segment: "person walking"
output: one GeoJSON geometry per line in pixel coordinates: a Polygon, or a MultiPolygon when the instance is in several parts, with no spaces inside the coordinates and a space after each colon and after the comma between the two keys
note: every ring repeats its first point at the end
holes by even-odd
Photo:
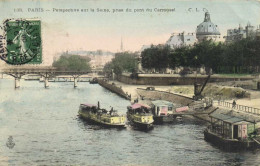
{"type": "Polygon", "coordinates": [[[236,101],[234,100],[233,99],[232,108],[233,109],[235,109],[236,105],[236,101]]]}

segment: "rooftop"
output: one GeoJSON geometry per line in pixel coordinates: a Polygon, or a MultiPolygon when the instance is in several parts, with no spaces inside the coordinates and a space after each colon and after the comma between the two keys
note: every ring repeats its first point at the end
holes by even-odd
{"type": "Polygon", "coordinates": [[[217,110],[210,114],[210,117],[221,120],[228,123],[234,123],[242,121],[252,122],[250,123],[260,122],[260,117],[256,115],[240,112],[232,111],[234,110],[217,109],[217,110]]]}
{"type": "Polygon", "coordinates": [[[197,26],[196,33],[196,35],[220,35],[220,32],[218,30],[217,25],[216,25],[213,23],[211,21],[209,12],[206,12],[205,15],[204,22],[203,22],[197,26]]]}

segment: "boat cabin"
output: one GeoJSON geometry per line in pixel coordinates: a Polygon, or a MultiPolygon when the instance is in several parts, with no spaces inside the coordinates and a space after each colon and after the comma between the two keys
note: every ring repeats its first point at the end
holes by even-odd
{"type": "Polygon", "coordinates": [[[150,112],[150,107],[148,105],[137,103],[136,103],[132,105],[127,107],[128,108],[128,112],[131,114],[149,114],[150,112]]]}
{"type": "Polygon", "coordinates": [[[93,104],[82,104],[81,103],[80,108],[84,113],[84,111],[87,112],[87,111],[90,112],[88,111],[95,113],[97,113],[98,109],[98,106],[93,104]]]}
{"type": "Polygon", "coordinates": [[[159,116],[166,116],[168,114],[173,114],[173,111],[174,107],[173,103],[168,101],[162,100],[154,100],[156,101],[152,101],[153,107],[153,109],[152,110],[154,115],[159,116]]]}
{"type": "Polygon", "coordinates": [[[210,131],[224,138],[229,139],[235,139],[242,140],[247,139],[247,137],[255,131],[259,127],[260,118],[254,116],[239,112],[235,112],[232,110],[222,110],[218,109],[209,115],[211,119],[211,124],[209,127],[210,131]]]}

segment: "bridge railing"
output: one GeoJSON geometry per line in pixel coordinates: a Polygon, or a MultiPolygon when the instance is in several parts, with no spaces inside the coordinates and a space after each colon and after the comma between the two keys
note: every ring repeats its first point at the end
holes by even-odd
{"type": "Polygon", "coordinates": [[[1,68],[0,73],[4,74],[7,73],[26,73],[30,74],[39,73],[46,73],[44,72],[53,73],[59,73],[57,74],[62,73],[67,74],[71,73],[74,74],[72,73],[78,74],[76,73],[81,74],[90,73],[93,71],[79,71],[81,70],[77,71],[64,70],[50,69],[2,69],[1,68]]]}
{"type": "Polygon", "coordinates": [[[229,108],[243,112],[249,113],[257,115],[260,115],[260,109],[258,108],[251,107],[237,104],[235,105],[232,104],[234,103],[223,101],[224,100],[219,100],[218,103],[219,106],[221,106],[229,108]]]}

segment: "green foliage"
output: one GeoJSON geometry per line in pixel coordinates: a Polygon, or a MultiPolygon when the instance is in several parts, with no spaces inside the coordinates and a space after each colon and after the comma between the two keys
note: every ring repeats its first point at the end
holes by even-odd
{"type": "Polygon", "coordinates": [[[58,69],[62,70],[79,71],[87,71],[91,70],[89,63],[90,59],[91,58],[85,57],[84,57],[77,55],[62,55],[58,60],[53,62],[52,66],[57,68],[58,69]]]}
{"type": "Polygon", "coordinates": [[[112,76],[112,72],[113,66],[112,62],[107,62],[109,63],[106,63],[103,69],[103,72],[106,76],[111,77],[112,76]]]}
{"type": "Polygon", "coordinates": [[[195,46],[191,48],[192,55],[196,57],[195,59],[196,59],[195,65],[192,67],[199,67],[204,66],[207,68],[212,68],[212,70],[216,72],[219,66],[223,64],[223,44],[219,43],[216,43],[211,40],[205,40],[201,42],[194,45],[195,46]]]}
{"type": "Polygon", "coordinates": [[[139,56],[135,53],[125,52],[120,52],[122,53],[117,53],[115,54],[115,58],[110,62],[105,65],[103,71],[105,73],[109,76],[111,75],[112,69],[114,73],[118,75],[121,74],[123,73],[121,72],[130,72],[132,73],[136,71],[137,67],[137,59],[135,59],[139,56]]]}
{"type": "Polygon", "coordinates": [[[169,57],[169,67],[173,69],[176,67],[184,66],[183,67],[193,66],[192,63],[195,57],[191,57],[191,53],[189,47],[179,47],[181,48],[177,48],[173,51],[171,53],[169,57]]]}
{"type": "Polygon", "coordinates": [[[144,68],[151,69],[153,68],[158,69],[165,68],[169,67],[173,69],[180,66],[185,67],[198,67],[205,66],[207,70],[210,68],[216,73],[248,73],[259,72],[260,64],[260,41],[258,40],[248,38],[235,42],[229,44],[217,43],[210,40],[206,40],[196,44],[192,47],[185,46],[177,48],[173,50],[168,47],[160,46],[162,45],[155,46],[151,46],[151,48],[146,49],[141,53],[142,59],[142,65],[144,68]]]}
{"type": "Polygon", "coordinates": [[[260,65],[260,41],[255,40],[250,38],[248,39],[244,39],[240,41],[228,44],[224,46],[224,62],[222,67],[225,68],[221,70],[223,70],[228,72],[229,73],[250,73],[257,72],[260,65]]]}
{"type": "Polygon", "coordinates": [[[142,66],[145,68],[149,69],[154,68],[158,70],[165,68],[168,66],[168,62],[170,53],[171,50],[169,46],[160,45],[156,46],[153,46],[152,44],[151,48],[146,49],[141,53],[142,61],[142,66]]]}

